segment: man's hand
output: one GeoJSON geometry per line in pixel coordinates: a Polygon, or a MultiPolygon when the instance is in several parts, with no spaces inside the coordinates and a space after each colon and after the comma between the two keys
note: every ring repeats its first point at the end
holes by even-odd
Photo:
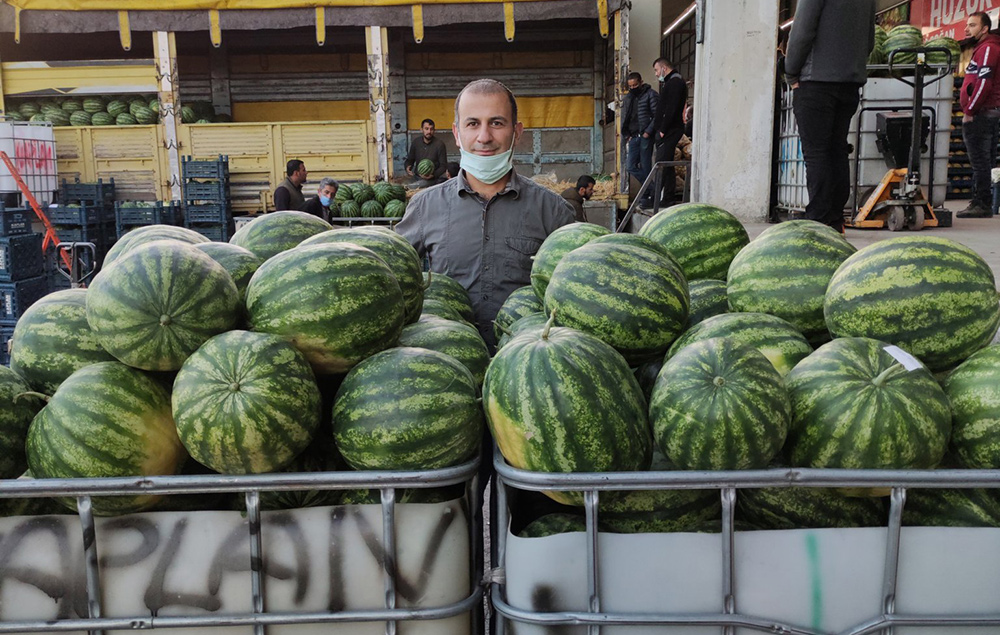
{"type": "Polygon", "coordinates": [[[647,132],[643,132],[642,137],[648,139],[649,137],[649,133],[647,132]]]}
{"type": "Polygon", "coordinates": [[[973,121],[975,116],[967,114],[963,116],[963,123],[968,123],[973,121]]]}
{"type": "Polygon", "coordinates": [[[664,138],[664,134],[662,131],[658,133],[660,139],[664,138]]]}
{"type": "Polygon", "coordinates": [[[408,166],[407,168],[406,166],[406,172],[409,176],[413,176],[414,175],[412,166],[408,166]]]}
{"type": "Polygon", "coordinates": [[[794,90],[799,88],[799,82],[796,82],[791,84],[791,89],[794,90]]]}

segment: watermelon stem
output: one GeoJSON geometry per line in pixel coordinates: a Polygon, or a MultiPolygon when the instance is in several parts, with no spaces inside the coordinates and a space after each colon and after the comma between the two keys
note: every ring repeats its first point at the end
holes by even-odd
{"type": "Polygon", "coordinates": [[[548,339],[550,331],[554,323],[555,318],[557,310],[553,309],[548,320],[545,325],[541,336],[544,341],[548,339]]]}
{"type": "MultiPolygon", "coordinates": [[[[428,270],[426,283],[424,285],[422,290],[425,291],[430,287],[432,278],[432,272],[429,268],[428,270]]],[[[428,264],[430,263],[429,256],[428,258],[428,264]]]]}
{"type": "Polygon", "coordinates": [[[21,393],[17,394],[14,398],[15,402],[23,398],[38,398],[44,400],[47,404],[50,400],[51,396],[41,393],[33,391],[28,391],[21,393]]]}
{"type": "Polygon", "coordinates": [[[877,376],[872,380],[872,384],[877,387],[881,387],[883,385],[888,374],[901,364],[897,363],[889,367],[883,371],[877,376]]]}

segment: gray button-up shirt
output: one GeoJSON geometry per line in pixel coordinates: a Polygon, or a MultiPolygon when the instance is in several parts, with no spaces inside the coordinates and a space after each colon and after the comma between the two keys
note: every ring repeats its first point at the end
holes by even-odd
{"type": "Polygon", "coordinates": [[[489,344],[495,344],[491,325],[501,305],[515,289],[529,284],[532,259],[546,237],[556,229],[574,221],[574,211],[561,196],[514,173],[505,189],[488,201],[476,194],[462,172],[457,177],[418,193],[409,203],[404,217],[395,229],[415,247],[421,257],[428,255],[431,271],[454,277],[469,293],[480,332],[489,344]]]}

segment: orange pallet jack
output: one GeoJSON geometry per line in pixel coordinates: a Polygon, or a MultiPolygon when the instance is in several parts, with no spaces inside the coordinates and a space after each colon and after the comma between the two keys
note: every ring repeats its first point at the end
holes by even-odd
{"type": "Polygon", "coordinates": [[[0,158],[15,181],[25,200],[31,207],[37,217],[43,224],[45,228],[45,233],[42,246],[43,254],[51,246],[58,251],[62,266],[57,265],[59,272],[70,280],[72,288],[86,287],[86,283],[94,274],[96,270],[96,247],[93,243],[81,242],[61,243],[50,221],[28,187],[11,159],[4,151],[0,151],[0,158]],[[84,259],[86,253],[90,253],[89,268],[84,259]]]}
{"type": "Polygon", "coordinates": [[[936,212],[921,186],[920,155],[928,133],[932,134],[923,113],[923,91],[925,87],[952,74],[952,53],[943,47],[901,48],[890,53],[888,63],[890,76],[914,87],[913,108],[909,115],[903,112],[881,112],[877,113],[876,141],[889,169],[877,185],[867,190],[860,198],[861,203],[852,218],[844,224],[850,227],[880,229],[884,227],[892,231],[907,229],[918,231],[925,228],[950,226],[950,212],[936,212]],[[900,53],[912,53],[916,55],[913,82],[894,73],[893,58],[900,53]],[[941,52],[947,55],[947,69],[925,83],[925,72],[931,69],[926,65],[926,54],[930,52],[941,52]]]}

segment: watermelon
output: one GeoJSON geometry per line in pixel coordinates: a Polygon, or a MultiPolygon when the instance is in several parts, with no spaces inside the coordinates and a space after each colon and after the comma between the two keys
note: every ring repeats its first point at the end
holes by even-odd
{"type": "Polygon", "coordinates": [[[546,314],[555,311],[555,323],[588,332],[616,348],[632,366],[662,355],[684,329],[688,319],[689,299],[686,281],[677,275],[676,266],[669,257],[652,250],[633,245],[609,243],[598,244],[598,239],[565,255],[556,267],[546,290],[544,306],[546,314]]]}
{"type": "Polygon", "coordinates": [[[874,45],[867,62],[869,65],[876,64],[885,64],[887,60],[885,49],[885,45],[888,35],[884,28],[880,25],[876,24],[874,27],[874,45]]]}
{"type": "Polygon", "coordinates": [[[728,338],[712,338],[692,343],[664,363],[655,383],[650,401],[649,416],[657,446],[669,460],[681,469],[704,470],[765,469],[784,445],[791,417],[791,405],[781,376],[765,356],[756,349],[728,338]]]}
{"type": "Polygon", "coordinates": [[[665,361],[665,358],[657,358],[645,363],[634,369],[634,374],[648,403],[651,399],[653,390],[656,380],[665,361]]]}
{"type": "Polygon", "coordinates": [[[84,366],[95,363],[115,360],[102,347],[88,324],[86,314],[87,289],[69,289],[55,292],[45,296],[30,306],[17,322],[12,339],[11,368],[23,377],[34,390],[50,395],[54,393],[60,384],[74,372],[84,366]]]}
{"type": "Polygon", "coordinates": [[[341,218],[361,218],[360,204],[353,200],[349,199],[340,203],[341,218]]]}
{"type": "Polygon", "coordinates": [[[39,395],[30,393],[30,387],[20,375],[6,367],[0,365],[0,479],[16,478],[28,468],[25,452],[25,442],[32,419],[44,404],[39,395]]]}
{"type": "Polygon", "coordinates": [[[372,187],[363,183],[357,183],[352,186],[353,200],[361,205],[374,199],[374,191],[372,187]]]}
{"type": "Polygon", "coordinates": [[[117,100],[110,101],[107,105],[107,112],[111,117],[116,118],[120,115],[128,112],[129,104],[123,101],[115,99],[117,100]]]}
{"type": "Polygon", "coordinates": [[[521,318],[534,313],[544,312],[544,307],[531,286],[526,286],[515,290],[508,297],[501,306],[493,324],[493,331],[497,341],[514,322],[521,318]]]}
{"type": "MultiPolygon", "coordinates": [[[[464,496],[464,487],[459,484],[454,486],[423,488],[411,488],[395,489],[396,504],[431,504],[451,501],[464,496]]],[[[349,505],[381,504],[381,491],[377,489],[353,489],[342,492],[339,504],[349,505]]]]}
{"type": "Polygon", "coordinates": [[[883,527],[887,521],[885,500],[877,497],[848,497],[834,489],[802,487],[786,487],[788,488],[740,489],[737,498],[738,515],[744,520],[761,529],[767,530],[820,528],[883,527]]]}
{"type": "Polygon", "coordinates": [[[405,203],[407,200],[407,190],[403,185],[395,184],[391,188],[393,196],[395,199],[405,203]]]}
{"type": "Polygon", "coordinates": [[[475,320],[470,298],[464,287],[452,278],[442,273],[429,272],[423,274],[425,288],[424,293],[425,300],[439,300],[450,306],[465,320],[471,322],[475,320]]]}
{"type": "Polygon", "coordinates": [[[209,242],[207,238],[190,229],[167,225],[151,225],[136,228],[123,235],[111,248],[106,255],[104,261],[104,268],[133,249],[150,242],[161,240],[173,240],[193,245],[209,242]]]}
{"type": "Polygon", "coordinates": [[[977,352],[948,375],[942,384],[949,399],[953,417],[953,427],[951,439],[951,448],[956,459],[962,467],[977,469],[1000,469],[1000,382],[997,377],[1000,366],[1000,345],[994,345],[977,352]]]}
{"type": "Polygon", "coordinates": [[[522,538],[541,538],[560,534],[586,531],[586,521],[583,516],[565,513],[552,513],[543,516],[526,525],[517,535],[522,538]]]}
{"type": "Polygon", "coordinates": [[[28,101],[22,103],[18,108],[19,113],[26,117],[30,117],[40,112],[40,108],[38,104],[34,102],[28,101]]]}
{"type": "Polygon", "coordinates": [[[760,313],[729,313],[708,318],[686,331],[670,348],[667,357],[672,357],[689,345],[695,342],[716,337],[730,337],[741,343],[755,347],[769,360],[778,372],[785,376],[802,359],[812,353],[812,347],[805,338],[796,328],[786,321],[771,315],[760,313]]]}
{"type": "Polygon", "coordinates": [[[360,212],[362,217],[369,218],[379,218],[384,217],[384,209],[381,204],[374,200],[369,200],[362,204],[360,212]]]}
{"type": "Polygon", "coordinates": [[[785,319],[794,326],[815,346],[830,339],[823,313],[825,292],[830,281],[839,266],[857,250],[836,230],[819,222],[810,220],[793,220],[769,228],[737,254],[730,266],[727,281],[727,299],[733,311],[767,313],[785,319]]]}
{"type": "Polygon", "coordinates": [[[729,309],[726,283],[718,280],[706,279],[689,282],[690,307],[688,321],[688,328],[692,327],[710,317],[727,313],[729,309]]]}
{"type": "MultiPolygon", "coordinates": [[[[551,319],[545,328],[524,330],[510,340],[495,356],[487,369],[483,389],[483,404],[492,434],[504,457],[513,467],[542,472],[592,472],[645,470],[651,464],[652,442],[644,398],[635,377],[622,356],[598,338],[570,328],[552,327],[551,319]]],[[[547,496],[563,504],[582,505],[584,496],[578,492],[544,491],[547,496]]]]}
{"type": "MultiPolygon", "coordinates": [[[[887,59],[893,51],[906,48],[915,48],[923,46],[923,37],[921,28],[907,24],[902,24],[892,28],[889,32],[886,39],[884,48],[887,59]]],[[[893,65],[899,65],[914,64],[916,61],[916,53],[902,53],[894,56],[891,60],[893,65]]]]}
{"type": "Polygon", "coordinates": [[[69,120],[70,125],[75,126],[89,126],[92,122],[92,115],[84,111],[80,110],[72,113],[69,120]]]}
{"type": "Polygon", "coordinates": [[[303,352],[318,374],[345,373],[362,360],[395,344],[404,325],[404,303],[399,284],[389,267],[369,249],[348,243],[305,246],[280,253],[263,264],[251,278],[246,294],[248,321],[252,330],[276,334],[288,339],[303,352]]]}
{"type": "Polygon", "coordinates": [[[93,113],[91,121],[92,125],[99,126],[103,126],[114,125],[115,121],[113,117],[109,113],[104,112],[93,113]]]}
{"type": "Polygon", "coordinates": [[[115,119],[115,125],[121,126],[128,125],[135,125],[138,123],[134,116],[127,112],[118,115],[115,119]]]}
{"type": "Polygon", "coordinates": [[[404,327],[398,341],[398,346],[422,348],[450,355],[459,361],[473,374],[477,388],[482,384],[490,358],[489,350],[479,334],[478,330],[471,326],[461,323],[430,316],[425,316],[415,323],[404,327]]]}
{"type": "Polygon", "coordinates": [[[132,109],[131,113],[135,118],[137,123],[141,125],[147,125],[156,123],[157,119],[157,114],[153,111],[143,105],[139,105],[132,109]]]}
{"type": "Polygon", "coordinates": [[[431,178],[436,168],[434,162],[429,159],[423,159],[416,164],[416,172],[420,177],[427,178],[431,178]]]}
{"type": "Polygon", "coordinates": [[[265,261],[282,252],[293,248],[306,239],[322,232],[332,229],[331,225],[320,218],[304,212],[294,211],[279,211],[260,216],[240,228],[228,242],[247,249],[265,261]]]}
{"type": "Polygon", "coordinates": [[[531,285],[540,300],[544,299],[545,291],[555,267],[566,254],[587,243],[594,238],[609,234],[609,230],[596,224],[586,223],[572,223],[554,230],[544,241],[536,253],[532,264],[530,277],[531,285]]]}
{"type": "Polygon", "coordinates": [[[47,117],[43,114],[39,113],[38,114],[32,115],[29,119],[30,122],[48,123],[47,117]]]}
{"type": "Polygon", "coordinates": [[[82,111],[82,104],[80,100],[74,99],[68,99],[61,104],[61,108],[68,113],[73,113],[77,112],[82,111]]]}
{"type": "Polygon", "coordinates": [[[455,308],[439,299],[425,299],[422,306],[421,317],[436,317],[455,322],[472,324],[457,312],[455,308]]]}
{"type": "Polygon", "coordinates": [[[540,312],[529,314],[515,321],[508,329],[509,333],[506,333],[498,340],[496,348],[499,349],[508,342],[513,337],[524,330],[529,329],[539,329],[543,328],[550,317],[540,312]]]}
{"type": "Polygon", "coordinates": [[[341,216],[340,206],[335,200],[331,200],[330,205],[327,206],[328,214],[328,218],[336,218],[341,216]]]}
{"type": "Polygon", "coordinates": [[[221,334],[210,339],[184,362],[175,380],[172,393],[173,415],[181,441],[193,459],[222,474],[256,474],[276,471],[286,466],[309,445],[320,422],[321,412],[321,395],[306,357],[280,336],[236,330],[221,334]]]}
{"type": "Polygon", "coordinates": [[[477,384],[469,370],[453,357],[426,349],[402,347],[381,352],[363,361],[349,372],[337,393],[333,411],[333,429],[335,442],[345,460],[355,469],[382,470],[432,470],[460,464],[474,457],[481,446],[483,430],[483,415],[477,399],[477,384]]]}
{"type": "MultiPolygon", "coordinates": [[[[171,416],[170,394],[148,375],[118,362],[100,362],[82,368],[66,379],[33,421],[29,430],[26,445],[28,464],[33,475],[38,478],[82,478],[171,475],[179,472],[186,457],[171,416]]],[[[159,496],[144,494],[93,498],[94,512],[99,515],[112,515],[142,511],[156,504],[159,496]]],[[[59,499],[72,510],[76,507],[75,498],[59,499]]]]}
{"type": "Polygon", "coordinates": [[[114,266],[104,269],[88,290],[86,300],[87,320],[95,337],[102,347],[122,362],[140,369],[156,371],[178,370],[186,359],[211,337],[234,327],[240,316],[240,299],[236,285],[224,268],[203,252],[181,242],[166,240],[144,244],[119,257],[114,266]]]}
{"type": "Polygon", "coordinates": [[[154,98],[148,101],[148,107],[158,118],[160,114],[160,103],[158,99],[154,98]]]}
{"type": "Polygon", "coordinates": [[[383,212],[386,218],[401,218],[405,215],[406,203],[395,199],[393,199],[385,204],[383,212]]]}
{"type": "Polygon", "coordinates": [[[828,329],[834,337],[867,337],[897,345],[916,356],[934,372],[952,368],[991,342],[1000,324],[1000,307],[993,273],[989,265],[971,249],[945,238],[915,235],[891,238],[863,248],[844,262],[831,279],[826,295],[824,312],[828,329]]]}
{"type": "Polygon", "coordinates": [[[391,185],[384,181],[380,181],[373,186],[374,196],[374,200],[384,207],[394,200],[395,200],[393,191],[391,185]]]}
{"type": "Polygon", "coordinates": [[[950,60],[946,53],[939,51],[931,51],[926,54],[926,60],[928,64],[939,65],[945,66],[950,62],[953,68],[957,68],[960,62],[961,54],[961,47],[958,41],[949,37],[938,37],[930,39],[923,45],[928,48],[943,48],[948,50],[951,54],[950,60]]]}
{"type": "Polygon", "coordinates": [[[106,106],[104,100],[99,97],[95,97],[91,96],[84,99],[81,104],[82,110],[91,114],[94,114],[105,111],[106,106]]]}
{"type": "Polygon", "coordinates": [[[661,244],[675,257],[682,267],[688,282],[705,278],[725,280],[731,262],[737,253],[749,243],[749,237],[741,222],[728,212],[712,205],[697,203],[688,203],[673,206],[659,212],[642,227],[638,234],[661,244]]]}
{"type": "Polygon", "coordinates": [[[70,125],[70,115],[59,108],[58,110],[52,110],[45,114],[45,119],[49,122],[53,124],[53,126],[66,126],[70,125]]]}
{"type": "Polygon", "coordinates": [[[921,489],[907,488],[906,493],[906,502],[903,509],[902,524],[907,526],[980,527],[1000,527],[1000,497],[995,489],[921,489]]]}
{"type": "Polygon", "coordinates": [[[212,123],[212,119],[199,119],[194,123],[199,124],[208,124],[212,123]]]}
{"type": "Polygon", "coordinates": [[[245,297],[245,291],[251,277],[264,261],[248,250],[232,244],[219,242],[205,242],[194,245],[196,249],[202,251],[222,266],[231,276],[240,294],[241,299],[245,297]]]}
{"type": "MultiPolygon", "coordinates": [[[[199,117],[191,107],[187,106],[182,106],[180,110],[181,118],[181,123],[186,124],[192,124],[198,121],[199,117]]],[[[110,111],[110,105],[109,107],[109,113],[110,111]]]]}
{"type": "Polygon", "coordinates": [[[357,227],[326,231],[303,241],[300,246],[333,243],[352,243],[372,250],[393,272],[403,294],[406,324],[413,323],[420,317],[424,294],[424,281],[421,261],[416,251],[405,238],[394,232],[374,227],[357,227]]]}
{"type": "Polygon", "coordinates": [[[944,455],[951,429],[951,415],[947,396],[927,369],[912,357],[897,349],[886,350],[887,344],[868,338],[841,338],[824,345],[799,363],[785,378],[793,406],[793,420],[786,449],[793,466],[857,469],[924,469],[936,467],[944,455]]]}
{"type": "MultiPolygon", "coordinates": [[[[46,497],[40,498],[8,498],[0,499],[0,518],[9,517],[64,514],[65,510],[56,500],[46,497]]],[[[20,475],[17,480],[23,481],[28,480],[33,480],[30,470],[20,475]]],[[[23,455],[23,442],[21,449],[23,455]]]]}
{"type": "Polygon", "coordinates": [[[347,184],[342,183],[337,190],[334,198],[336,202],[341,203],[348,201],[353,200],[353,191],[351,187],[347,184]]]}
{"type": "Polygon", "coordinates": [[[0,113],[2,116],[11,121],[26,121],[29,119],[21,114],[16,110],[11,110],[6,112],[0,113]]]}
{"type": "MultiPolygon", "coordinates": [[[[336,459],[338,455],[332,436],[328,431],[319,431],[310,445],[291,462],[280,471],[286,473],[316,473],[337,471],[341,467],[336,459]]],[[[341,504],[342,490],[289,490],[291,491],[260,491],[260,501],[262,509],[271,510],[293,509],[334,505],[341,504]]]]}

